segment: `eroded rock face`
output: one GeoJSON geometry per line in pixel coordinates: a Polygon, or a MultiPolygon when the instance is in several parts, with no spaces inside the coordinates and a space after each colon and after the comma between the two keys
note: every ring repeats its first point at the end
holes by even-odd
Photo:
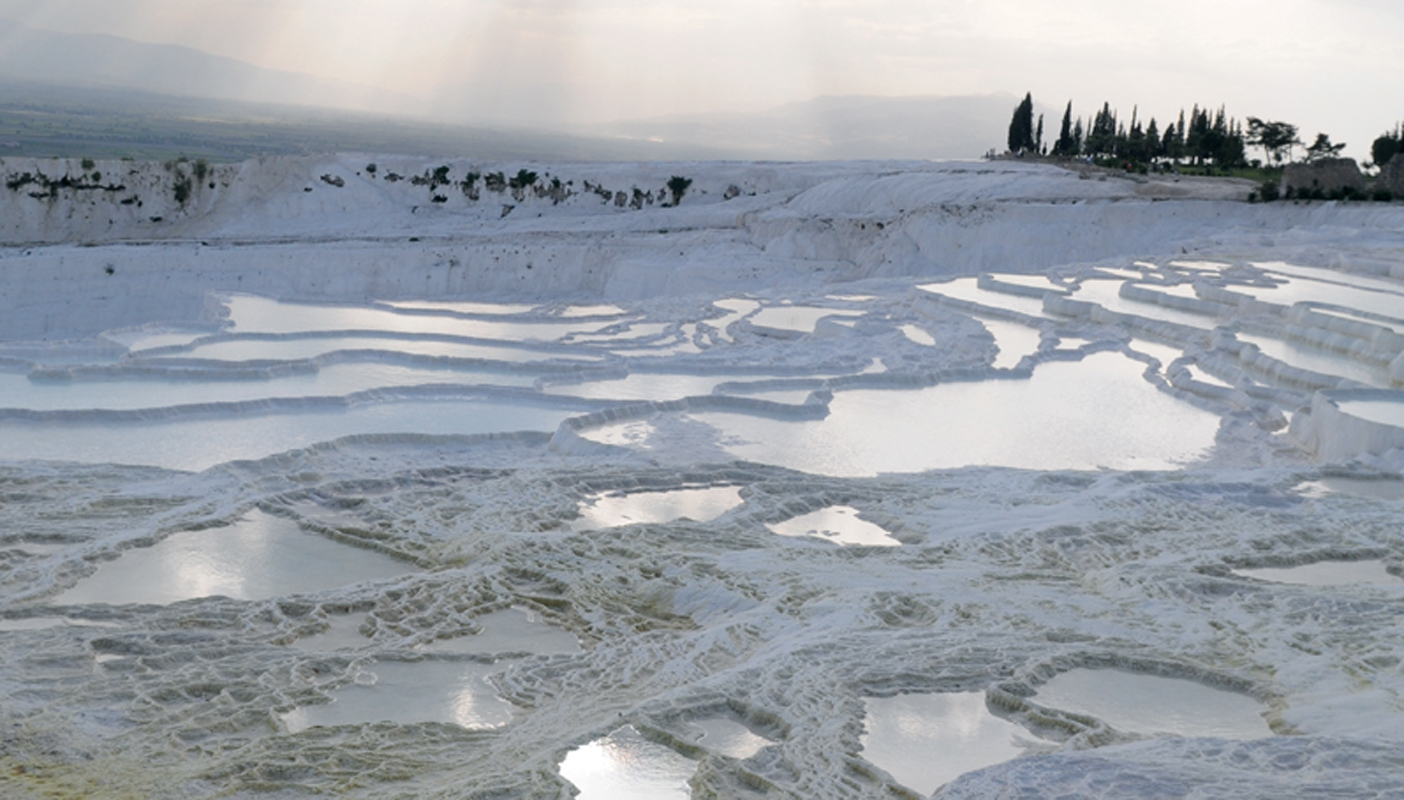
{"type": "Polygon", "coordinates": [[[1363,193],[1365,188],[1364,179],[1354,159],[1348,158],[1333,158],[1307,163],[1291,164],[1285,168],[1282,182],[1284,191],[1320,190],[1327,193],[1339,190],[1350,189],[1363,193]]]}
{"type": "Polygon", "coordinates": [[[1377,184],[1377,188],[1382,188],[1392,193],[1395,198],[1404,197],[1404,157],[1397,155],[1386,163],[1381,172],[1377,184]]]}

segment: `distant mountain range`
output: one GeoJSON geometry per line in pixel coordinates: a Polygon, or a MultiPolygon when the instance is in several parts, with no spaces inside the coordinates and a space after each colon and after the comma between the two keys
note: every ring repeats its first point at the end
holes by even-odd
{"type": "Polygon", "coordinates": [[[102,34],[68,34],[31,28],[15,21],[0,19],[0,79],[133,89],[162,94],[217,99],[377,111],[391,113],[410,111],[411,100],[382,90],[297,73],[269,69],[179,45],[153,44],[102,34]]]}
{"type": "MultiPolygon", "coordinates": [[[[1009,93],[958,97],[919,96],[911,97],[828,96],[755,113],[704,113],[590,125],[512,125],[514,140],[529,127],[550,138],[519,149],[543,153],[557,146],[580,157],[608,155],[627,158],[672,158],[776,160],[977,158],[992,148],[1001,149],[1017,98],[1009,93]]],[[[45,85],[77,87],[87,90],[120,90],[197,99],[370,112],[387,116],[415,116],[417,100],[381,90],[294,72],[273,70],[182,46],[146,43],[103,34],[69,34],[35,29],[0,18],[0,82],[31,98],[45,85]]],[[[474,125],[475,137],[502,126],[482,123],[491,115],[477,114],[474,120],[405,121],[415,125],[474,125]]],[[[24,140],[26,150],[52,155],[58,152],[16,134],[7,134],[24,140]]],[[[355,137],[339,145],[374,146],[373,137],[355,137]]],[[[55,91],[55,99],[76,100],[79,94],[55,91]]],[[[503,141],[486,149],[518,149],[503,141]]],[[[148,111],[156,105],[148,99],[137,104],[148,111]]],[[[329,120],[322,121],[322,133],[336,126],[329,120]]],[[[453,134],[443,129],[430,139],[453,134]]],[[[319,133],[317,143],[333,143],[319,133]]]]}
{"type": "Polygon", "coordinates": [[[732,152],[749,159],[811,160],[816,159],[932,159],[977,158],[992,148],[1003,150],[1011,115],[1019,100],[1010,93],[959,97],[917,96],[900,97],[830,96],[785,105],[767,112],[744,114],[700,114],[659,118],[590,127],[600,134],[679,146],[694,144],[732,152]]]}

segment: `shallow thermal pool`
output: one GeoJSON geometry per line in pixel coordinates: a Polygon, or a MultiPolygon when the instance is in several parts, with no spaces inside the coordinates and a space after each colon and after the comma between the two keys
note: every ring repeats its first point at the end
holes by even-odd
{"type": "MultiPolygon", "coordinates": [[[[502,668],[499,660],[580,652],[579,641],[569,632],[541,622],[536,614],[526,609],[512,608],[483,615],[474,620],[481,630],[472,634],[415,642],[416,649],[433,655],[418,661],[378,661],[357,669],[354,679],[331,691],[332,703],[301,706],[284,715],[282,720],[293,733],[315,726],[354,725],[385,721],[402,723],[443,722],[471,729],[490,729],[504,726],[512,720],[512,706],[498,696],[486,677],[502,668]],[[452,656],[494,657],[494,663],[454,660],[452,656]]],[[[296,641],[293,646],[305,652],[363,650],[372,644],[387,646],[387,640],[373,642],[361,633],[362,615],[338,615],[325,632],[296,641]]]]}
{"type": "Polygon", "coordinates": [[[717,487],[689,488],[666,491],[643,491],[628,493],[611,493],[596,495],[582,500],[579,509],[580,517],[571,524],[573,530],[591,530],[643,523],[661,523],[681,519],[705,522],[715,519],[743,502],[739,487],[721,486],[717,487]]]}
{"type": "Polygon", "coordinates": [[[1282,339],[1238,333],[1236,338],[1245,343],[1254,345],[1264,354],[1297,368],[1353,380],[1378,388],[1390,388],[1391,382],[1386,371],[1356,360],[1345,354],[1333,353],[1282,339]]]}
{"type": "Polygon", "coordinates": [[[136,330],[108,332],[101,337],[126,346],[132,353],[150,349],[186,345],[200,338],[209,335],[210,331],[179,331],[134,329],[136,330]]]}
{"type": "Polygon", "coordinates": [[[990,319],[980,319],[981,323],[994,337],[998,352],[993,364],[994,368],[1015,368],[1024,357],[1036,353],[1041,343],[1041,333],[1036,329],[1012,322],[990,319]]]}
{"type": "Polygon", "coordinates": [[[35,381],[21,375],[0,373],[0,408],[55,409],[134,409],[248,401],[268,398],[333,397],[382,388],[424,385],[465,385],[532,386],[537,376],[528,373],[496,372],[365,363],[328,365],[315,370],[283,376],[232,380],[213,372],[205,380],[184,378],[177,374],[170,379],[142,377],[122,380],[35,381]]]}
{"type": "Polygon", "coordinates": [[[571,333],[592,333],[618,323],[615,319],[599,320],[595,319],[528,321],[505,319],[479,319],[428,313],[407,308],[399,311],[385,308],[291,303],[249,295],[234,295],[227,302],[230,332],[286,334],[319,331],[379,331],[471,337],[515,341],[531,340],[552,341],[571,333]]]}
{"type": "Polygon", "coordinates": [[[859,511],[851,506],[831,506],[781,522],[766,525],[771,530],[781,536],[818,538],[844,545],[853,545],[887,547],[900,546],[901,542],[893,537],[881,527],[858,517],[859,511]]]}
{"type": "Polygon", "coordinates": [[[1385,562],[1378,560],[1361,560],[1357,561],[1323,561],[1293,567],[1279,568],[1262,568],[1234,570],[1235,574],[1271,582],[1312,586],[1387,585],[1404,585],[1404,580],[1388,571],[1385,562]]]}
{"type": "MultiPolygon", "coordinates": [[[[1311,277],[1301,274],[1287,276],[1288,269],[1278,270],[1282,283],[1274,287],[1237,285],[1230,287],[1233,291],[1249,295],[1260,301],[1287,306],[1302,302],[1321,303],[1341,306],[1349,309],[1388,316],[1398,316],[1404,305],[1404,284],[1362,278],[1319,270],[1311,277]]],[[[1292,273],[1306,273],[1302,268],[1290,268],[1292,273]]]]}
{"type": "Polygon", "coordinates": [[[246,601],[319,591],[365,581],[384,580],[409,573],[415,568],[377,552],[336,542],[325,537],[301,531],[295,522],[254,510],[239,522],[227,527],[173,534],[150,547],[126,549],[118,559],[101,563],[96,572],[53,600],[57,605],[106,604],[168,604],[190,599],[219,595],[246,601]]]}
{"type": "Polygon", "coordinates": [[[1338,476],[1325,476],[1316,481],[1305,482],[1296,488],[1307,497],[1323,497],[1333,493],[1339,493],[1384,500],[1404,500],[1404,480],[1384,477],[1363,478],[1338,476]]]}
{"type": "Polygon", "coordinates": [[[417,300],[413,301],[382,301],[383,305],[399,309],[449,311],[466,314],[507,315],[521,314],[532,311],[536,306],[525,304],[489,303],[465,301],[438,301],[417,300]]]}
{"type": "Polygon", "coordinates": [[[1404,399],[1395,401],[1387,400],[1347,400],[1337,403],[1342,412],[1363,419],[1381,424],[1404,428],[1404,399]]]}
{"type": "Polygon", "coordinates": [[[712,394],[717,386],[724,383],[742,384],[766,379],[768,376],[750,374],[699,374],[632,372],[623,378],[571,383],[549,383],[542,388],[545,393],[594,399],[660,401],[712,394]]]}
{"type": "Polygon", "coordinates": [[[862,757],[891,774],[900,783],[924,796],[967,772],[1007,761],[1024,754],[1038,742],[1025,728],[989,713],[984,692],[912,694],[866,699],[862,757]]]}
{"type": "MultiPolygon", "coordinates": [[[[597,361],[601,356],[585,352],[571,352],[559,347],[547,349],[473,343],[443,339],[381,336],[301,336],[294,338],[231,338],[198,343],[180,352],[163,354],[162,358],[197,359],[219,361],[294,361],[314,358],[335,352],[354,351],[371,351],[419,356],[525,363],[556,359],[597,361]]],[[[160,359],[153,357],[149,361],[160,364],[160,359]]]]}
{"type": "Polygon", "coordinates": [[[378,722],[414,723],[421,722],[443,722],[471,729],[492,729],[505,725],[512,720],[512,707],[498,696],[486,677],[499,668],[478,663],[447,660],[395,661],[375,661],[357,670],[354,680],[332,691],[332,703],[299,707],[282,716],[283,723],[294,733],[316,726],[357,725],[378,722]]]}
{"type": "Polygon", "coordinates": [[[99,421],[27,423],[0,420],[0,460],[28,459],[145,465],[196,471],[229,461],[255,459],[351,435],[379,433],[445,435],[459,435],[521,431],[552,431],[572,412],[567,409],[534,406],[518,402],[463,399],[458,401],[411,401],[345,406],[332,404],[278,413],[183,417],[162,422],[159,411],[148,421],[99,421]]]}
{"type": "Polygon", "coordinates": [[[750,317],[751,324],[757,327],[808,333],[813,333],[819,320],[830,317],[861,316],[864,312],[853,310],[831,308],[787,305],[769,305],[750,317]]]}
{"type": "Polygon", "coordinates": [[[632,726],[626,726],[607,736],[570,751],[560,765],[560,774],[578,788],[580,800],[686,800],[693,795],[687,782],[697,770],[697,762],[680,755],[667,747],[647,740],[632,726]]]}
{"type": "Polygon", "coordinates": [[[1111,669],[1075,669],[1058,675],[1038,688],[1033,700],[1045,706],[1098,718],[1119,731],[1145,735],[1169,735],[1234,739],[1256,739],[1273,735],[1264,718],[1266,706],[1248,696],[1210,687],[1194,681],[1111,669]]]}
{"type": "Polygon", "coordinates": [[[1213,444],[1220,417],[1159,391],[1142,378],[1145,365],[1116,353],[1100,353],[1078,362],[1052,362],[1038,366],[1031,379],[954,382],[916,390],[852,390],[835,392],[828,418],[811,421],[780,421],[728,413],[695,413],[690,416],[716,428],[722,447],[735,457],[824,475],[855,476],[976,465],[994,465],[1033,469],[1172,469],[1198,458],[1213,444]]]}
{"type": "Polygon", "coordinates": [[[934,346],[938,343],[933,336],[923,328],[914,324],[904,324],[900,329],[904,336],[915,343],[925,346],[934,346]]]}
{"type": "Polygon", "coordinates": [[[1109,311],[1196,328],[1211,329],[1217,324],[1213,316],[1185,311],[1154,303],[1138,301],[1122,297],[1119,293],[1123,282],[1108,280],[1086,280],[1081,283],[1071,297],[1075,300],[1092,302],[1109,311]]]}
{"type": "Polygon", "coordinates": [[[694,743],[712,752],[742,760],[750,758],[761,750],[775,742],[770,739],[756,734],[744,725],[731,719],[722,717],[692,720],[684,727],[694,743]]]}
{"type": "Polygon", "coordinates": [[[1049,316],[1044,310],[1042,299],[1020,295],[983,289],[978,286],[976,278],[959,278],[948,282],[928,284],[918,287],[921,291],[990,308],[1012,311],[1032,317],[1041,318],[1049,316]]]}
{"type": "Polygon", "coordinates": [[[759,309],[761,305],[758,301],[741,298],[731,298],[714,301],[712,305],[726,312],[722,317],[707,320],[706,324],[715,329],[719,338],[725,341],[735,341],[728,330],[731,324],[743,318],[759,309]]]}

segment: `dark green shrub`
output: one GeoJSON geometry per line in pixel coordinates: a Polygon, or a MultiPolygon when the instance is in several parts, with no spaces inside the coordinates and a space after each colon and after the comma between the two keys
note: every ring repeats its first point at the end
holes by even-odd
{"type": "Polygon", "coordinates": [[[536,183],[538,176],[536,172],[523,168],[510,181],[511,188],[518,189],[523,189],[532,186],[536,183]]]}
{"type": "Polygon", "coordinates": [[[377,164],[371,163],[365,167],[365,171],[369,174],[373,176],[376,174],[378,169],[377,164]]]}
{"type": "Polygon", "coordinates": [[[82,170],[90,170],[95,167],[95,163],[93,159],[89,158],[84,158],[80,161],[82,170]]]}
{"type": "Polygon", "coordinates": [[[689,178],[678,176],[674,176],[669,179],[666,185],[672,197],[672,204],[675,206],[679,205],[688,188],[692,185],[693,181],[689,178]]]}
{"type": "Polygon", "coordinates": [[[181,176],[175,183],[173,187],[174,198],[182,206],[188,201],[192,193],[193,188],[192,179],[186,176],[181,176]]]}
{"type": "Polygon", "coordinates": [[[468,172],[460,185],[464,194],[471,200],[477,201],[480,196],[477,183],[482,176],[476,172],[468,172]]]}
{"type": "Polygon", "coordinates": [[[1379,202],[1392,202],[1393,198],[1392,192],[1386,189],[1376,189],[1371,196],[1374,201],[1379,202]]]}
{"type": "Polygon", "coordinates": [[[1280,196],[1279,187],[1277,183],[1273,181],[1266,181],[1260,185],[1257,193],[1263,202],[1270,202],[1278,200],[1280,196]]]}

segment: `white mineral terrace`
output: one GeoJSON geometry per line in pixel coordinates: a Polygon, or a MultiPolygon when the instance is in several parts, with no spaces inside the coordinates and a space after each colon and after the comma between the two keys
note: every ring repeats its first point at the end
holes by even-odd
{"type": "MultiPolygon", "coordinates": [[[[174,165],[100,163],[146,193],[140,215],[124,193],[0,194],[0,774],[6,796],[269,797],[335,796],[680,797],[1387,796],[1404,767],[1404,206],[1385,204],[1246,204],[1244,184],[1079,175],[1027,163],[541,164],[538,189],[495,192],[465,178],[523,166],[352,155],[228,165],[187,204],[162,195],[174,165]],[[678,206],[660,188],[674,174],[695,179],[678,206]],[[427,176],[443,165],[453,182],[437,202],[427,176]]],[[[0,171],[63,175],[78,163],[2,160],[0,171]]]]}

